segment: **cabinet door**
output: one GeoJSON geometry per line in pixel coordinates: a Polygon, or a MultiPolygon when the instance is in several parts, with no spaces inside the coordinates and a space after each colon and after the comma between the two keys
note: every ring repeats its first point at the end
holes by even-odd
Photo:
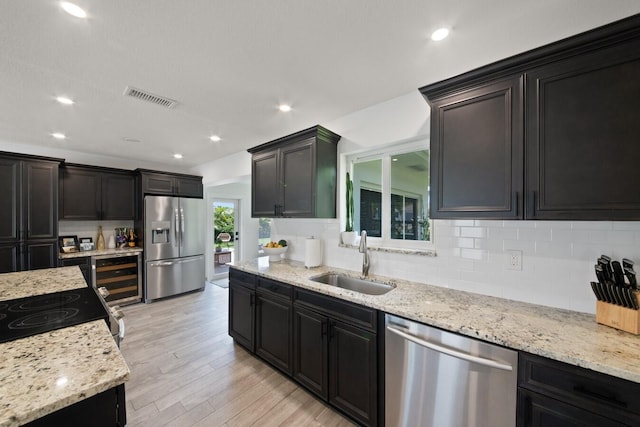
{"type": "Polygon", "coordinates": [[[315,138],[310,138],[301,142],[283,147],[280,151],[282,191],[283,191],[281,216],[306,217],[314,217],[314,202],[316,197],[315,184],[315,157],[314,146],[315,138]]]}
{"type": "Polygon", "coordinates": [[[527,74],[527,163],[529,194],[529,206],[526,215],[527,219],[618,220],[640,220],[640,188],[637,184],[638,160],[640,156],[640,121],[637,116],[640,108],[640,41],[617,44],[610,48],[578,56],[541,67],[527,74]]]}
{"type": "Polygon", "coordinates": [[[256,292],[256,299],[257,303],[256,307],[255,350],[258,355],[286,373],[290,375],[292,371],[291,356],[291,337],[292,323],[291,325],[292,314],[291,301],[286,299],[267,295],[261,292],[256,292]]]}
{"type": "Polygon", "coordinates": [[[186,177],[179,176],[175,178],[176,196],[185,197],[203,198],[203,189],[202,178],[198,178],[186,177]]]}
{"type": "Polygon", "coordinates": [[[431,116],[431,181],[430,218],[440,218],[511,219],[522,218],[523,156],[522,77],[518,76],[484,85],[455,95],[436,100],[432,103],[431,116]]]}
{"type": "Polygon", "coordinates": [[[282,186],[279,180],[278,168],[280,164],[278,154],[278,150],[274,150],[258,155],[254,155],[252,159],[252,217],[271,217],[278,216],[280,211],[282,186]]]}
{"type": "Polygon", "coordinates": [[[102,190],[101,205],[101,218],[104,220],[134,220],[136,211],[135,200],[135,178],[132,174],[107,173],[103,173],[101,185],[102,190]]]}
{"type": "Polygon", "coordinates": [[[27,229],[25,240],[36,239],[58,239],[58,190],[59,186],[58,177],[58,164],[51,162],[24,162],[23,171],[23,229],[27,229]]]}
{"type": "Polygon", "coordinates": [[[60,213],[61,219],[72,220],[99,220],[101,217],[101,206],[102,202],[101,187],[101,175],[98,171],[89,169],[70,167],[61,168],[62,177],[60,186],[61,190],[60,213]]]}
{"type": "Polygon", "coordinates": [[[20,252],[21,244],[17,243],[9,243],[3,244],[0,243],[0,273],[16,272],[20,271],[21,267],[20,252]]]}
{"type": "MultiPolygon", "coordinates": [[[[0,159],[0,240],[19,240],[24,237],[20,235],[21,205],[21,161],[10,159],[0,159]]],[[[2,267],[7,267],[3,264],[2,267]]],[[[6,270],[2,269],[3,273],[6,270]]]]}
{"type": "Polygon", "coordinates": [[[254,304],[255,292],[242,286],[230,281],[229,292],[229,335],[234,338],[237,343],[247,348],[249,351],[254,352],[254,304]]]}
{"type": "Polygon", "coordinates": [[[518,404],[517,427],[573,427],[577,426],[588,427],[619,427],[632,425],[615,421],[598,414],[566,404],[560,401],[520,388],[518,391],[518,404]]]}
{"type": "Polygon", "coordinates": [[[57,241],[49,241],[47,242],[28,242],[24,244],[24,265],[22,266],[22,270],[33,270],[47,268],[53,268],[57,267],[57,251],[58,245],[57,241]]]}
{"type": "Polygon", "coordinates": [[[325,400],[328,398],[328,362],[327,335],[328,319],[324,316],[294,305],[293,336],[293,377],[308,389],[325,400]]]}
{"type": "Polygon", "coordinates": [[[169,195],[173,195],[174,189],[174,178],[169,175],[150,173],[141,173],[143,197],[146,194],[169,195]]]}
{"type": "Polygon", "coordinates": [[[349,414],[362,423],[369,426],[377,426],[377,347],[375,334],[363,330],[344,323],[332,320],[330,326],[329,353],[329,402],[349,414]]]}

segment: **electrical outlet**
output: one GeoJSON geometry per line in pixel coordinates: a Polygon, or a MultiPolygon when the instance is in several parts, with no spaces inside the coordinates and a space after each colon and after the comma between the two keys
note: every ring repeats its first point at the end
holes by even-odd
{"type": "Polygon", "coordinates": [[[510,270],[522,270],[522,250],[505,250],[505,269],[510,270]]]}

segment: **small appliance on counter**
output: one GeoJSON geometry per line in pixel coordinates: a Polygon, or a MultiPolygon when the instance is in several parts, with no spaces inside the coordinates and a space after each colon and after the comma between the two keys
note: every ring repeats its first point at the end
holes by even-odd
{"type": "Polygon", "coordinates": [[[638,300],[638,287],[633,261],[623,258],[621,263],[617,261],[612,261],[609,256],[603,255],[596,261],[595,272],[598,282],[591,282],[591,287],[596,297],[596,322],[637,335],[640,335],[640,306],[638,300]]]}

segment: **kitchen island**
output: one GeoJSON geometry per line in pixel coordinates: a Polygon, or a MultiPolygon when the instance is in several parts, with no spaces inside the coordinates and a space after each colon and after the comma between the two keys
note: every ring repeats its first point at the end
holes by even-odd
{"type": "Polygon", "coordinates": [[[370,280],[391,284],[396,288],[383,295],[368,295],[312,281],[312,277],[328,272],[336,272],[358,277],[359,273],[325,266],[307,270],[301,262],[285,260],[270,264],[267,257],[250,261],[231,265],[235,269],[335,297],[467,336],[606,374],[640,384],[640,340],[637,336],[605,326],[597,324],[594,315],[493,297],[381,276],[371,275],[370,280]]]}
{"type": "MultiPolygon", "coordinates": [[[[32,421],[121,385],[129,379],[130,371],[104,320],[96,320],[0,344],[0,426],[18,426],[32,421]]],[[[87,287],[86,283],[78,267],[64,267],[15,273],[0,274],[0,301],[87,287]]]]}

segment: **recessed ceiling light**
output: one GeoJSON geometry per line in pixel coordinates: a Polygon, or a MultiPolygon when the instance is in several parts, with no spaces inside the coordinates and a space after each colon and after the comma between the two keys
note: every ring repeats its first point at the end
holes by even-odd
{"type": "Polygon", "coordinates": [[[281,112],[287,112],[291,111],[291,106],[290,106],[286,104],[282,104],[278,107],[281,112]]]}
{"type": "Polygon", "coordinates": [[[221,137],[220,137],[217,135],[212,135],[210,138],[210,140],[214,142],[218,142],[221,141],[221,137]]]}
{"type": "Polygon", "coordinates": [[[434,41],[438,41],[442,40],[448,36],[449,34],[449,29],[447,28],[439,28],[432,33],[431,38],[434,41]]]}
{"type": "Polygon", "coordinates": [[[66,136],[64,134],[60,133],[53,133],[50,135],[56,139],[62,140],[66,138],[66,136]]]}
{"type": "Polygon", "coordinates": [[[398,158],[392,158],[393,163],[394,162],[398,161],[398,158]]]}
{"type": "Polygon", "coordinates": [[[60,96],[56,98],[56,101],[64,105],[73,105],[74,103],[74,101],[69,98],[62,96],[60,96]]]}
{"type": "Polygon", "coordinates": [[[181,159],[184,157],[182,156],[184,155],[177,153],[172,156],[176,159],[181,159]]]}
{"type": "Polygon", "coordinates": [[[64,1],[60,3],[60,4],[64,11],[73,16],[79,18],[86,18],[87,16],[86,12],[76,4],[64,1]]]}

